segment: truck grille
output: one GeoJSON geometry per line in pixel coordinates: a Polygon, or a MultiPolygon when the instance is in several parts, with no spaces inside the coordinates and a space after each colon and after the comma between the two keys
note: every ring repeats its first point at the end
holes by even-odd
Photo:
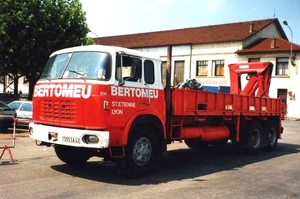
{"type": "Polygon", "coordinates": [[[50,120],[64,122],[75,122],[77,119],[77,104],[75,101],[71,100],[42,100],[40,104],[40,116],[45,120],[50,120]]]}

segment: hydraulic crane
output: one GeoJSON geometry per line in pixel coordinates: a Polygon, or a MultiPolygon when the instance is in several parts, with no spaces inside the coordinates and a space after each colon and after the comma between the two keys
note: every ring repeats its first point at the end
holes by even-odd
{"type": "Polygon", "coordinates": [[[273,68],[273,64],[270,62],[251,62],[249,63],[248,63],[229,64],[231,85],[230,92],[232,94],[238,94],[251,96],[262,97],[269,97],[269,89],[271,81],[271,77],[273,68]],[[243,74],[247,74],[246,78],[248,81],[244,88],[242,88],[241,81],[241,77],[243,74]]]}

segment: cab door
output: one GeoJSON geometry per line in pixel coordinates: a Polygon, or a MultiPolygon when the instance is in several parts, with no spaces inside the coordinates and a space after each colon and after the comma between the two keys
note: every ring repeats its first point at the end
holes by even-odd
{"type": "Polygon", "coordinates": [[[110,99],[110,123],[115,127],[124,127],[132,116],[137,113],[145,110],[149,100],[147,96],[148,89],[149,89],[142,79],[142,60],[141,58],[128,55],[124,55],[116,54],[116,73],[115,77],[116,79],[115,84],[111,86],[110,91],[111,94],[110,99]]]}

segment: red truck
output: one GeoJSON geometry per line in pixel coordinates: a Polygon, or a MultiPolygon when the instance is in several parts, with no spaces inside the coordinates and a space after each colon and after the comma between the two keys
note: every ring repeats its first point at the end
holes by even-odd
{"type": "Polygon", "coordinates": [[[95,45],[64,49],[51,54],[46,66],[39,80],[35,85],[33,97],[33,121],[29,126],[29,133],[31,138],[35,139],[38,145],[53,146],[59,159],[68,164],[84,164],[92,156],[104,157],[104,160],[115,161],[119,169],[130,177],[140,177],[149,172],[158,159],[166,155],[167,145],[175,141],[184,141],[191,148],[200,150],[209,146],[230,143],[237,145],[243,150],[252,154],[258,154],[263,146],[273,151],[282,132],[281,119],[281,99],[271,99],[268,95],[273,65],[269,62],[246,63],[229,65],[231,81],[230,93],[219,93],[202,90],[201,86],[197,89],[189,88],[188,84],[179,88],[162,85],[161,58],[157,55],[118,47],[95,45]],[[246,75],[249,83],[242,89],[241,80],[246,75]]]}

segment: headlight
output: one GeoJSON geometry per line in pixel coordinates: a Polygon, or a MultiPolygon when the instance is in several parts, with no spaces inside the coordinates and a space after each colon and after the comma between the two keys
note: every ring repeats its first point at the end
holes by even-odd
{"type": "Polygon", "coordinates": [[[88,144],[97,144],[99,142],[99,138],[95,135],[85,135],[83,138],[83,142],[87,143],[88,144]]]}

